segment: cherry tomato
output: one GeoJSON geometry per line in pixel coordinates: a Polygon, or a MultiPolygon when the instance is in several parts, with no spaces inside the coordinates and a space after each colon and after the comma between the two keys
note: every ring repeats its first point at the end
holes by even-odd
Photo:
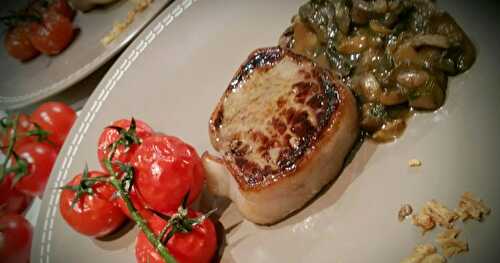
{"type": "MultiPolygon", "coordinates": [[[[103,160],[109,157],[110,151],[110,145],[118,140],[120,136],[118,131],[115,129],[107,127],[103,131],[100,136],[98,143],[97,155],[103,169],[106,170],[103,160]]],[[[118,161],[124,163],[129,163],[131,158],[133,154],[139,145],[133,144],[129,147],[126,147],[120,144],[115,151],[112,161],[118,161]]],[[[153,133],[153,129],[144,122],[140,120],[135,120],[136,124],[136,135],[142,140],[148,137],[153,133]]],[[[120,127],[118,128],[128,129],[130,128],[131,120],[121,119],[113,122],[111,126],[120,127]]],[[[119,169],[116,167],[114,168],[117,170],[119,169]]]]}
{"type": "MultiPolygon", "coordinates": [[[[23,114],[19,114],[18,117],[16,134],[17,133],[15,146],[14,150],[17,152],[20,146],[25,144],[36,140],[36,138],[32,136],[28,136],[27,134],[30,130],[34,129],[34,126],[27,115],[23,114]]],[[[9,142],[11,135],[12,137],[13,129],[9,128],[4,132],[2,134],[1,139],[2,151],[5,153],[7,149],[9,142]]]]}
{"type": "MultiPolygon", "coordinates": [[[[60,211],[62,216],[69,225],[76,231],[84,235],[92,237],[102,237],[118,229],[126,219],[125,215],[121,210],[114,202],[114,188],[108,184],[98,182],[91,186],[94,193],[91,195],[83,193],[73,208],[71,206],[77,192],[66,189],[61,192],[60,199],[60,211]]],[[[80,184],[82,175],[77,175],[69,182],[68,186],[75,186],[80,184]]],[[[94,171],[89,172],[89,178],[107,175],[105,173],[94,171]]]]}
{"type": "Polygon", "coordinates": [[[41,196],[43,193],[54,163],[57,157],[57,150],[50,144],[42,142],[32,142],[22,145],[18,150],[17,154],[28,163],[28,168],[27,175],[23,176],[15,185],[16,189],[30,196],[41,196]]]}
{"type": "Polygon", "coordinates": [[[136,151],[132,159],[132,162],[136,169],[135,185],[137,190],[143,198],[146,206],[159,212],[166,213],[177,209],[177,208],[189,190],[190,193],[187,204],[191,204],[199,195],[205,177],[200,158],[193,147],[185,143],[176,137],[159,134],[155,134],[145,139],[136,151]]]}
{"type": "Polygon", "coordinates": [[[55,12],[62,15],[66,17],[70,20],[73,20],[75,13],[75,12],[66,0],[55,0],[51,2],[48,8],[49,12],[55,12]]]}
{"type": "Polygon", "coordinates": [[[29,222],[20,215],[16,214],[8,214],[0,216],[0,258],[2,263],[29,263],[32,235],[32,228],[29,222]]]}
{"type": "Polygon", "coordinates": [[[13,27],[8,30],[5,36],[4,43],[6,49],[9,54],[13,57],[21,61],[27,61],[35,57],[41,53],[32,45],[32,44],[29,38],[29,27],[25,24],[20,24],[13,27]]]}
{"type": "MultiPolygon", "coordinates": [[[[211,262],[217,248],[217,240],[215,228],[211,220],[207,218],[201,223],[195,226],[191,232],[187,233],[175,233],[168,241],[166,247],[171,255],[180,263],[198,263],[211,262]]],[[[160,263],[164,262],[160,255],[155,250],[142,231],[138,235],[136,245],[136,261],[139,263],[160,263]]],[[[157,236],[165,226],[167,222],[156,215],[153,215],[148,221],[149,225],[157,236]]],[[[195,218],[201,214],[197,212],[189,211],[188,218],[195,218]]]]}
{"type": "Polygon", "coordinates": [[[41,22],[31,24],[29,38],[34,47],[42,53],[49,55],[56,55],[63,51],[71,42],[74,36],[74,31],[72,23],[69,18],[54,11],[48,11],[43,13],[41,22]]]}
{"type": "Polygon", "coordinates": [[[60,147],[62,146],[76,118],[76,112],[72,108],[67,105],[63,103],[57,102],[48,102],[39,106],[31,115],[31,120],[36,123],[44,130],[49,132],[48,140],[52,142],[56,145],[60,147]]]}
{"type": "Polygon", "coordinates": [[[20,214],[24,212],[31,202],[32,198],[20,192],[12,187],[12,178],[10,175],[6,175],[0,184],[0,214],[13,213],[20,214]]]}
{"type": "MultiPolygon", "coordinates": [[[[142,198],[135,189],[135,187],[132,187],[129,194],[130,197],[135,209],[136,209],[143,218],[148,218],[150,217],[152,213],[148,210],[145,207],[143,203],[142,198]]],[[[122,198],[117,198],[116,200],[116,204],[122,211],[128,217],[132,219],[132,217],[125,202],[122,198]]]]}

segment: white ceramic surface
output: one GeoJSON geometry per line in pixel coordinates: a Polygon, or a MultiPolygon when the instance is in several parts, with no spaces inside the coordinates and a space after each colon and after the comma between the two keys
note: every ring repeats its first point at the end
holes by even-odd
{"type": "MultiPolygon", "coordinates": [[[[9,109],[22,107],[57,93],[81,80],[97,69],[119,51],[126,46],[141,29],[172,0],[156,0],[143,12],[137,15],[134,21],[117,39],[107,46],[103,46],[100,41],[112,28],[114,23],[124,20],[134,5],[131,1],[123,0],[103,9],[99,9],[86,13],[78,13],[73,24],[81,30],[73,43],[62,53],[54,57],[40,56],[26,63],[21,63],[8,55],[2,44],[0,51],[0,109],[9,109]]],[[[10,1],[2,2],[0,16],[5,14],[10,10],[16,10],[20,7],[25,6],[27,1],[10,1]]],[[[0,37],[3,42],[5,27],[0,25],[0,37]]]]}
{"type": "MultiPolygon", "coordinates": [[[[500,154],[499,67],[499,36],[491,33],[500,22],[493,2],[443,1],[438,4],[449,11],[475,42],[479,50],[478,59],[470,71],[450,80],[447,101],[443,108],[433,113],[421,113],[412,118],[403,137],[396,142],[382,145],[365,143],[335,183],[303,210],[279,224],[269,227],[257,226],[242,219],[233,206],[220,208],[221,221],[227,233],[221,262],[398,262],[409,254],[417,244],[433,241],[438,230],[424,236],[408,221],[398,223],[397,214],[401,204],[410,203],[417,210],[429,199],[437,199],[451,208],[456,207],[461,194],[468,190],[482,198],[494,211],[483,223],[471,222],[457,225],[464,230],[460,237],[469,240],[470,252],[451,258],[448,262],[498,262],[499,255],[498,244],[500,200],[498,162],[500,154]],[[419,158],[424,164],[418,168],[408,168],[408,159],[419,158]]],[[[209,142],[207,128],[210,113],[236,70],[249,53],[256,48],[274,45],[303,0],[264,1],[184,0],[175,2],[150,24],[115,63],[88,101],[62,150],[53,171],[42,203],[32,250],[32,262],[82,262],[134,262],[135,228],[117,239],[105,241],[91,239],[78,235],[65,224],[58,211],[59,186],[63,185],[88,164],[91,169],[97,169],[96,145],[101,129],[116,119],[134,116],[151,124],[156,130],[178,136],[194,145],[199,152],[212,149],[209,142]]]]}

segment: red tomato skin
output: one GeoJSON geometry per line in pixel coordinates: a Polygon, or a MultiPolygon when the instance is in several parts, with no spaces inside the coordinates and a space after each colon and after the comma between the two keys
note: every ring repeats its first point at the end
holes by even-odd
{"type": "Polygon", "coordinates": [[[62,52],[72,41],[74,37],[74,31],[72,23],[70,19],[54,11],[48,11],[43,14],[43,18],[41,23],[32,23],[30,27],[30,33],[29,38],[34,48],[47,55],[56,55],[62,52]]]}
{"type": "MultiPolygon", "coordinates": [[[[15,152],[18,152],[18,149],[23,145],[27,143],[36,141],[36,138],[32,136],[27,136],[26,132],[27,133],[35,127],[31,121],[29,116],[25,114],[19,114],[18,118],[17,127],[17,132],[16,143],[14,147],[15,152]]],[[[2,152],[6,153],[9,141],[11,136],[13,132],[13,128],[8,128],[5,133],[3,133],[1,138],[2,152]]]]}
{"type": "Polygon", "coordinates": [[[15,185],[15,188],[19,191],[25,194],[33,197],[42,195],[43,193],[52,169],[54,163],[57,157],[57,151],[51,144],[40,142],[33,142],[22,145],[18,150],[17,154],[28,162],[28,171],[27,175],[22,177],[15,185]]]}
{"type": "Polygon", "coordinates": [[[194,148],[176,137],[159,134],[155,134],[145,139],[139,147],[132,158],[132,162],[136,170],[135,185],[137,190],[143,198],[146,206],[158,212],[164,213],[168,213],[176,210],[181,203],[185,195],[190,191],[188,202],[189,205],[198,197],[201,191],[205,176],[200,157],[199,157],[194,148]]]}
{"type": "MultiPolygon", "coordinates": [[[[130,191],[129,195],[134,207],[139,213],[143,218],[149,218],[152,214],[153,213],[146,209],[143,203],[142,197],[139,194],[135,189],[135,187],[132,187],[130,191]]],[[[131,215],[125,202],[122,198],[117,198],[116,200],[116,204],[128,218],[133,219],[131,215]]]]}
{"type": "Polygon", "coordinates": [[[32,59],[40,54],[40,53],[32,44],[29,38],[29,29],[27,25],[21,24],[8,30],[5,36],[4,41],[4,45],[9,55],[19,60],[24,62],[32,59]]]}
{"type": "Polygon", "coordinates": [[[62,15],[72,21],[75,15],[75,12],[66,0],[54,0],[56,1],[52,1],[52,2],[48,8],[49,11],[55,12],[61,15],[62,15]]]}
{"type": "Polygon", "coordinates": [[[76,112],[72,108],[65,104],[60,102],[46,102],[38,107],[31,115],[31,121],[37,124],[44,130],[49,132],[48,140],[52,142],[57,146],[61,147],[63,145],[66,138],[70,130],[73,125],[76,118],[76,112]]]}
{"type": "MultiPolygon", "coordinates": [[[[98,141],[97,152],[98,159],[100,162],[102,168],[106,170],[103,160],[108,157],[110,153],[109,148],[110,145],[119,139],[119,133],[117,130],[107,127],[102,132],[98,141]]],[[[119,145],[116,150],[112,161],[119,161],[123,163],[130,163],[130,158],[131,160],[133,153],[137,150],[138,145],[132,145],[131,147],[127,148],[122,145],[119,145]]],[[[144,122],[140,120],[136,120],[136,133],[139,138],[143,140],[153,134],[153,129],[149,125],[144,122]]],[[[131,120],[127,119],[123,119],[115,121],[110,125],[126,129],[130,128],[131,120]]],[[[115,167],[115,171],[119,171],[118,167],[115,167]]]]}
{"type": "Polygon", "coordinates": [[[30,204],[32,200],[32,198],[20,192],[12,187],[12,178],[10,175],[6,175],[0,185],[0,215],[2,214],[11,213],[22,214],[30,204]]]}
{"type": "MultiPolygon", "coordinates": [[[[126,219],[126,217],[121,210],[114,202],[114,188],[108,184],[98,183],[93,186],[94,195],[90,195],[84,194],[75,205],[72,209],[71,204],[76,192],[69,190],[62,190],[60,197],[60,201],[59,205],[61,214],[67,223],[76,231],[83,235],[91,237],[101,237],[111,233],[120,227],[126,219]]],[[[78,185],[81,179],[81,175],[77,175],[70,181],[68,185],[78,185]]],[[[107,174],[95,171],[89,171],[89,177],[106,176],[107,174]]]]}
{"type": "MultiPolygon", "coordinates": [[[[213,222],[208,218],[200,224],[194,227],[193,231],[189,233],[176,233],[167,243],[167,248],[170,254],[180,263],[206,263],[211,262],[211,260],[215,254],[217,247],[217,240],[216,231],[213,222]]],[[[136,245],[136,259],[137,263],[163,263],[164,261],[147,239],[142,230],[138,235],[136,245]]],[[[158,216],[154,215],[148,221],[149,225],[157,236],[167,223],[158,216]]],[[[188,216],[193,219],[201,214],[193,211],[189,211],[188,216]]]]}
{"type": "Polygon", "coordinates": [[[32,237],[32,227],[28,221],[23,216],[15,214],[0,215],[0,235],[2,239],[0,243],[0,258],[2,263],[28,263],[30,258],[31,243],[32,237]]]}

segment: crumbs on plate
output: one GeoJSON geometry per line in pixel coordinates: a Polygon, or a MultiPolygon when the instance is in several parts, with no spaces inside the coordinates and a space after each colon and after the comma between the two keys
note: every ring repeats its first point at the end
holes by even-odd
{"type": "Polygon", "coordinates": [[[491,210],[490,208],[486,206],[484,202],[480,199],[475,197],[471,192],[465,192],[462,196],[459,202],[459,207],[457,208],[457,212],[461,220],[465,221],[471,218],[481,222],[485,216],[490,214],[491,210]]]}
{"type": "Polygon", "coordinates": [[[411,167],[420,167],[422,165],[422,161],[421,161],[417,159],[412,159],[408,161],[408,165],[411,167]]]}
{"type": "Polygon", "coordinates": [[[454,255],[468,251],[468,245],[467,241],[457,239],[458,235],[460,234],[461,230],[457,229],[446,229],[441,233],[437,236],[436,241],[440,246],[443,251],[443,253],[446,257],[450,257],[454,255]]]}
{"type": "Polygon", "coordinates": [[[421,245],[417,245],[414,250],[412,255],[411,255],[407,258],[401,261],[401,263],[444,263],[446,262],[446,258],[445,258],[441,255],[437,253],[437,249],[431,244],[425,244],[421,245]]]}
{"type": "MultiPolygon", "coordinates": [[[[435,200],[428,201],[421,209],[420,212],[412,217],[412,223],[423,230],[423,234],[430,230],[434,229],[436,225],[445,228],[443,232],[438,235],[435,241],[440,247],[443,253],[446,257],[450,257],[462,253],[469,251],[468,241],[457,239],[462,230],[454,228],[454,222],[459,218],[464,222],[468,219],[474,219],[481,222],[485,217],[491,213],[491,209],[480,199],[476,197],[470,192],[465,192],[461,197],[457,208],[454,212],[442,204],[435,200]]],[[[436,248],[431,244],[418,245],[411,256],[400,262],[405,263],[419,263],[442,262],[446,262],[446,258],[437,253],[436,248]]],[[[398,218],[403,222],[404,216],[399,216],[401,214],[406,214],[403,208],[410,205],[403,205],[399,212],[398,218]]]]}
{"type": "Polygon", "coordinates": [[[412,214],[413,210],[413,209],[410,204],[405,204],[403,205],[402,205],[398,213],[398,219],[400,222],[404,220],[407,217],[412,214]]]}
{"type": "Polygon", "coordinates": [[[134,0],[135,5],[133,9],[132,10],[128,12],[127,16],[123,21],[115,23],[112,29],[106,36],[101,39],[101,44],[105,46],[106,46],[115,40],[122,32],[126,30],[126,29],[134,20],[136,15],[144,10],[151,4],[153,0],[137,0],[139,1],[134,0]]]}
{"type": "Polygon", "coordinates": [[[430,200],[432,201],[427,202],[418,214],[413,216],[412,223],[417,226],[421,228],[424,234],[428,231],[434,228],[435,225],[437,224],[443,227],[449,228],[453,228],[453,223],[458,217],[457,213],[449,209],[445,206],[435,200],[430,200]]]}

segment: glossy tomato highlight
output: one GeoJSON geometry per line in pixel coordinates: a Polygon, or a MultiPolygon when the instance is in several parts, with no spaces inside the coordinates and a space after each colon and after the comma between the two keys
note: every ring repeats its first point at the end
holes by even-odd
{"type": "Polygon", "coordinates": [[[38,107],[31,115],[31,121],[37,124],[44,130],[49,132],[48,140],[60,147],[62,146],[70,130],[73,125],[76,118],[76,112],[72,108],[65,104],[60,102],[46,102],[38,107]]]}
{"type": "MultiPolygon", "coordinates": [[[[105,158],[109,158],[110,153],[110,145],[115,142],[120,138],[120,134],[116,128],[119,128],[127,130],[129,129],[131,124],[131,120],[127,119],[122,119],[116,121],[112,123],[110,127],[106,127],[101,134],[99,138],[97,149],[97,155],[100,162],[102,168],[106,171],[106,168],[103,161],[105,158]]],[[[112,161],[118,161],[122,163],[130,163],[132,156],[135,152],[139,145],[134,144],[133,143],[130,147],[126,147],[123,145],[119,145],[116,149],[112,161]]],[[[144,122],[140,120],[135,120],[136,126],[136,134],[138,138],[142,141],[153,134],[153,129],[149,125],[144,122]]]]}
{"type": "MultiPolygon", "coordinates": [[[[68,224],[76,231],[84,235],[92,237],[101,237],[111,233],[120,227],[126,219],[125,215],[115,203],[115,189],[109,184],[99,182],[91,186],[94,194],[90,195],[84,192],[72,208],[73,201],[77,192],[69,189],[65,189],[61,192],[60,199],[60,211],[62,216],[68,224]]],[[[66,186],[78,186],[81,181],[82,175],[76,175],[66,186]]],[[[108,175],[104,173],[95,171],[88,172],[89,178],[104,176],[108,175]]]]}
{"type": "Polygon", "coordinates": [[[194,148],[176,137],[159,134],[155,134],[145,139],[136,151],[132,159],[132,163],[136,169],[135,183],[136,189],[143,198],[147,207],[162,213],[168,213],[176,210],[181,203],[185,195],[189,192],[188,204],[190,204],[197,198],[201,191],[205,176],[200,157],[199,157],[194,148]]]}
{"type": "Polygon", "coordinates": [[[28,165],[27,174],[22,177],[15,185],[16,189],[30,196],[41,196],[43,193],[58,153],[54,147],[48,143],[38,142],[32,142],[20,146],[17,152],[20,158],[27,162],[28,165]]]}

